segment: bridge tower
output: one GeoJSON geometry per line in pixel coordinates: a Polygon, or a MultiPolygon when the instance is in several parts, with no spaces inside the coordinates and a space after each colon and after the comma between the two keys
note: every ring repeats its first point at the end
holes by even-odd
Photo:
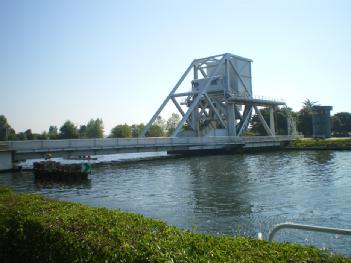
{"type": "Polygon", "coordinates": [[[140,136],[144,137],[149,130],[151,126],[167,105],[171,100],[181,115],[181,119],[173,132],[172,137],[222,136],[240,136],[248,127],[253,111],[255,111],[269,136],[275,136],[274,109],[280,105],[285,105],[285,102],[261,98],[254,97],[252,92],[251,59],[246,58],[227,53],[199,59],[196,59],[192,62],[179,80],[145,127],[140,136]],[[179,92],[178,89],[191,72],[193,77],[187,92],[179,92]],[[265,107],[270,109],[270,120],[268,125],[258,107],[265,107]]]}

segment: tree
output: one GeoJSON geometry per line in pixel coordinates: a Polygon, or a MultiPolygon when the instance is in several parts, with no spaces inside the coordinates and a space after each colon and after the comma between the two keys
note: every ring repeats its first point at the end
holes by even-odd
{"type": "Polygon", "coordinates": [[[145,136],[148,137],[163,137],[165,134],[164,129],[158,125],[154,124],[152,126],[151,124],[149,131],[147,132],[145,136]]]}
{"type": "Polygon", "coordinates": [[[118,125],[114,127],[111,131],[111,133],[109,137],[114,138],[131,138],[132,136],[132,129],[126,124],[122,124],[124,125],[118,125]]]}
{"type": "Polygon", "coordinates": [[[288,134],[289,130],[288,129],[293,129],[295,130],[290,130],[290,132],[297,132],[296,127],[296,125],[298,117],[298,113],[293,111],[292,108],[287,107],[283,107],[278,110],[277,115],[277,134],[281,135],[285,135],[288,134]],[[281,118],[279,118],[279,115],[284,116],[281,118]],[[290,122],[290,127],[288,127],[289,125],[290,122]]]}
{"type": "Polygon", "coordinates": [[[153,124],[159,127],[163,130],[163,133],[165,133],[166,129],[166,121],[160,116],[158,116],[153,124]]]}
{"type": "Polygon", "coordinates": [[[58,139],[59,137],[58,130],[56,126],[52,126],[52,125],[49,127],[48,134],[49,139],[58,139]]]}
{"type": "Polygon", "coordinates": [[[71,121],[67,120],[60,128],[60,138],[65,139],[74,139],[79,137],[79,134],[77,128],[71,121]]]}
{"type": "MultiPolygon", "coordinates": [[[[291,108],[276,108],[274,111],[274,117],[275,133],[278,135],[287,135],[288,133],[288,123],[287,119],[289,114],[293,115],[291,108]]],[[[267,135],[267,133],[258,115],[256,114],[255,114],[250,121],[251,127],[250,132],[249,130],[248,134],[252,133],[258,135],[267,135]]],[[[260,110],[260,111],[266,122],[269,127],[270,124],[270,112],[269,108],[264,108],[260,110]]]]}
{"type": "Polygon", "coordinates": [[[8,130],[7,136],[8,138],[8,140],[16,140],[16,134],[14,129],[10,126],[8,130]]]}
{"type": "Polygon", "coordinates": [[[40,134],[39,134],[36,136],[38,140],[48,140],[49,138],[49,134],[45,131],[43,132],[40,134]]]}
{"type": "Polygon", "coordinates": [[[311,100],[307,99],[303,102],[303,106],[302,108],[299,112],[298,117],[298,121],[297,125],[298,131],[302,132],[305,136],[309,136],[313,134],[312,121],[312,110],[313,106],[315,106],[317,102],[309,101],[311,100]]]}
{"type": "Polygon", "coordinates": [[[15,140],[16,138],[15,130],[9,125],[5,116],[4,115],[0,115],[0,141],[11,140],[15,140]]]}
{"type": "Polygon", "coordinates": [[[166,127],[166,121],[160,116],[158,116],[153,124],[152,126],[151,124],[149,131],[144,135],[147,137],[162,137],[164,136],[166,132],[165,133],[166,127]]]}
{"type": "Polygon", "coordinates": [[[170,137],[175,130],[180,120],[180,118],[179,114],[173,113],[172,114],[168,119],[166,125],[166,129],[168,137],[169,135],[170,137]]]}
{"type": "MultiPolygon", "coordinates": [[[[250,122],[251,129],[249,130],[252,132],[256,135],[267,135],[267,133],[262,124],[258,114],[254,114],[251,119],[250,122]]],[[[269,123],[269,109],[267,108],[263,108],[265,109],[260,109],[260,111],[266,122],[269,123]]]]}
{"type": "Polygon", "coordinates": [[[351,113],[347,112],[342,112],[335,114],[332,118],[332,130],[335,136],[349,136],[349,134],[351,131],[351,113]]]}
{"type": "Polygon", "coordinates": [[[103,138],[103,136],[104,128],[102,119],[97,118],[96,120],[91,119],[87,124],[85,134],[87,138],[103,138]]]}
{"type": "Polygon", "coordinates": [[[20,133],[16,134],[16,140],[27,140],[26,134],[23,132],[18,132],[20,133]]]}
{"type": "Polygon", "coordinates": [[[78,132],[79,134],[79,138],[86,138],[86,132],[87,126],[85,125],[80,125],[78,132]]]}
{"type": "Polygon", "coordinates": [[[135,138],[139,136],[143,130],[145,126],[143,123],[139,123],[141,124],[133,124],[131,127],[132,133],[132,137],[135,138]]]}
{"type": "Polygon", "coordinates": [[[312,124],[312,114],[306,110],[305,109],[301,109],[299,112],[298,117],[298,123],[297,127],[299,132],[302,132],[303,135],[308,136],[312,135],[313,131],[312,124]]]}
{"type": "Polygon", "coordinates": [[[32,133],[31,129],[28,129],[24,132],[26,136],[27,141],[28,140],[35,140],[36,138],[35,134],[32,133]]]}
{"type": "Polygon", "coordinates": [[[316,101],[314,102],[308,99],[306,99],[303,103],[303,109],[308,110],[306,111],[312,112],[313,105],[314,106],[316,106],[318,102],[316,101]]]}

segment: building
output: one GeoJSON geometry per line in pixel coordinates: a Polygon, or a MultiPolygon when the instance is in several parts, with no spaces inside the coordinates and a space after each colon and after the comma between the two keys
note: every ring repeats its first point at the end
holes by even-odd
{"type": "Polygon", "coordinates": [[[332,106],[313,106],[312,109],[312,117],[313,137],[316,138],[326,138],[331,137],[331,126],[330,111],[332,110],[332,106]]]}

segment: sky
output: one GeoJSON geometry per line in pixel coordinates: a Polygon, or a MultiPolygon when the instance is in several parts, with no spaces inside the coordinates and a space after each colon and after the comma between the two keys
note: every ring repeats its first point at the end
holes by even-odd
{"type": "Polygon", "coordinates": [[[281,0],[223,1],[151,0],[147,1],[67,0],[0,0],[0,115],[4,114],[12,127],[18,132],[31,128],[33,132],[41,133],[53,125],[60,127],[67,119],[79,126],[87,123],[90,119],[103,118],[106,135],[117,124],[147,123],[193,59],[224,53],[230,53],[252,59],[252,79],[254,95],[281,98],[296,111],[300,109],[304,100],[309,99],[323,105],[333,105],[333,113],[345,111],[351,112],[350,95],[351,79],[351,0],[305,0],[287,1],[281,0]]]}

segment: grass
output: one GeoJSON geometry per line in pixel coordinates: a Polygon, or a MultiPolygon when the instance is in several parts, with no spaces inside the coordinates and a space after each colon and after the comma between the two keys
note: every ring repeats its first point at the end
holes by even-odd
{"type": "Polygon", "coordinates": [[[106,209],[89,207],[81,204],[50,199],[38,195],[28,194],[17,194],[6,188],[0,188],[0,262],[7,262],[351,262],[342,256],[333,256],[326,252],[310,246],[306,247],[295,244],[260,241],[253,238],[242,237],[216,236],[185,231],[169,225],[159,220],[147,219],[141,215],[106,209]]]}

